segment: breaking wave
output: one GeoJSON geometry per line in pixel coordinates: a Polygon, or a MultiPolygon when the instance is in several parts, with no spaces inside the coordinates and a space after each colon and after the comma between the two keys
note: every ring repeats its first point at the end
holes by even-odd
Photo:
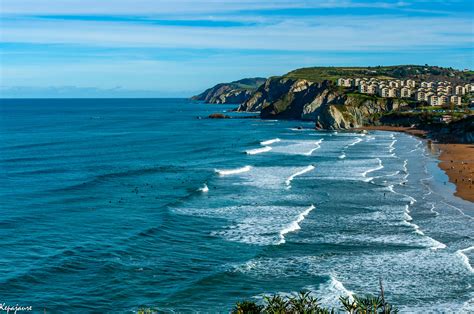
{"type": "Polygon", "coordinates": [[[247,172],[251,170],[252,168],[252,167],[248,165],[243,167],[235,169],[224,169],[218,170],[220,169],[215,169],[215,172],[222,176],[237,174],[247,172]]]}
{"type": "Polygon", "coordinates": [[[261,145],[264,146],[270,145],[274,143],[276,143],[282,141],[278,138],[274,138],[276,139],[273,139],[265,141],[260,142],[261,145]]]}
{"type": "Polygon", "coordinates": [[[307,209],[299,214],[296,220],[291,222],[288,226],[281,230],[279,233],[280,241],[276,244],[283,244],[286,242],[285,237],[285,235],[291,232],[297,231],[297,230],[301,229],[299,223],[303,221],[305,218],[315,207],[316,206],[312,205],[307,209]]]}
{"type": "Polygon", "coordinates": [[[291,183],[294,178],[298,176],[302,175],[315,169],[316,168],[312,165],[310,165],[305,168],[295,173],[288,178],[285,182],[285,183],[289,188],[291,185],[291,183]]]}
{"type": "Polygon", "coordinates": [[[273,149],[269,146],[265,146],[265,147],[249,150],[246,151],[246,154],[251,155],[259,154],[262,153],[267,152],[273,149]]]}

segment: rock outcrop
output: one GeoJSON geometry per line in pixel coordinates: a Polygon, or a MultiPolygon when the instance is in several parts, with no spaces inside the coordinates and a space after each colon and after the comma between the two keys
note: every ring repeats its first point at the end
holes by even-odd
{"type": "Polygon", "coordinates": [[[213,104],[240,104],[244,102],[249,99],[252,94],[259,86],[265,82],[265,78],[248,78],[228,83],[222,83],[208,89],[202,93],[198,95],[192,97],[191,99],[213,104]]]}
{"type": "Polygon", "coordinates": [[[260,111],[261,118],[296,119],[315,121],[316,127],[323,129],[348,129],[362,126],[369,123],[373,123],[380,114],[408,104],[395,99],[383,99],[371,96],[358,94],[346,94],[328,81],[318,82],[312,82],[302,79],[295,79],[284,77],[269,78],[262,86],[261,85],[246,102],[239,106],[238,111],[260,111]]]}
{"type": "Polygon", "coordinates": [[[461,143],[470,144],[474,143],[474,116],[472,115],[464,118],[458,121],[449,124],[443,127],[432,130],[431,135],[439,141],[449,143],[461,143]]]}

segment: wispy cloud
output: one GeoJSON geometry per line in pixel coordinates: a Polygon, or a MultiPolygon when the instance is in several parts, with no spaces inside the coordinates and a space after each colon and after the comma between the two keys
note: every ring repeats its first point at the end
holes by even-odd
{"type": "Polygon", "coordinates": [[[436,63],[461,67],[473,67],[472,53],[474,44],[473,27],[473,10],[471,1],[435,1],[415,0],[411,1],[323,0],[319,1],[293,0],[264,1],[260,0],[201,0],[45,0],[2,0],[0,27],[2,84],[30,86],[95,86],[107,90],[114,86],[138,90],[195,90],[219,81],[254,75],[264,76],[280,74],[299,66],[324,65],[419,63],[436,63]]]}

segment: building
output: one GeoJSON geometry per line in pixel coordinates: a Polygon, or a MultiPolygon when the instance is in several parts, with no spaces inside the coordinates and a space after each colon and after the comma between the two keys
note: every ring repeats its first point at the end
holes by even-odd
{"type": "Polygon", "coordinates": [[[465,95],[466,91],[464,86],[461,86],[459,85],[455,87],[454,92],[455,90],[454,94],[457,95],[465,95]]]}
{"type": "Polygon", "coordinates": [[[402,87],[401,89],[397,89],[397,97],[402,98],[410,98],[412,94],[412,90],[406,87],[402,87]]]}
{"type": "Polygon", "coordinates": [[[415,99],[418,101],[426,101],[426,93],[423,91],[418,91],[416,94],[415,99]]]}
{"type": "Polygon", "coordinates": [[[436,117],[432,120],[435,122],[442,123],[449,123],[453,120],[452,119],[451,115],[441,115],[443,116],[436,117]]]}
{"type": "Polygon", "coordinates": [[[397,88],[399,87],[399,83],[395,81],[389,81],[388,84],[389,87],[392,88],[397,88]]]}
{"type": "MultiPolygon", "coordinates": [[[[353,88],[364,94],[378,95],[379,97],[390,98],[396,97],[401,98],[411,98],[420,101],[426,101],[434,105],[448,105],[451,101],[451,96],[462,96],[474,90],[474,84],[470,83],[454,86],[448,81],[425,81],[417,82],[411,79],[405,80],[389,80],[372,77],[370,78],[339,78],[336,85],[348,88],[353,88]],[[415,86],[420,86],[417,90],[415,86]]],[[[461,98],[453,98],[458,105],[461,98]]]]}
{"type": "Polygon", "coordinates": [[[462,102],[462,97],[453,95],[454,96],[450,96],[449,101],[450,105],[451,103],[454,104],[456,106],[461,106],[462,102]]]}
{"type": "Polygon", "coordinates": [[[416,86],[416,82],[413,80],[406,80],[405,82],[405,86],[409,87],[410,88],[415,88],[416,86]]]}
{"type": "Polygon", "coordinates": [[[431,106],[438,106],[439,104],[439,100],[438,96],[434,95],[432,95],[428,97],[428,104],[431,106]]]}
{"type": "Polygon", "coordinates": [[[449,104],[449,97],[444,95],[440,95],[442,96],[438,96],[438,105],[443,106],[445,106],[449,104]]]}
{"type": "Polygon", "coordinates": [[[368,85],[364,84],[360,84],[358,87],[359,94],[360,93],[362,93],[367,94],[368,92],[368,85]]]}
{"type": "Polygon", "coordinates": [[[351,87],[352,85],[352,79],[340,78],[337,81],[337,86],[347,87],[351,87]]]}
{"type": "Polygon", "coordinates": [[[376,94],[376,92],[377,86],[373,84],[371,85],[369,85],[367,89],[367,94],[376,94]]]}
{"type": "Polygon", "coordinates": [[[377,93],[380,97],[387,98],[392,98],[397,97],[397,89],[395,88],[384,87],[380,89],[379,88],[377,93]]]}

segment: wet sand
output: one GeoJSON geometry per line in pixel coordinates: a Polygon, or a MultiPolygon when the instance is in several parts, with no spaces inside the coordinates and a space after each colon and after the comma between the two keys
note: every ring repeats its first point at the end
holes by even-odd
{"type": "Polygon", "coordinates": [[[449,181],[456,185],[456,191],[455,195],[469,201],[474,202],[474,144],[435,144],[441,151],[439,158],[441,161],[439,164],[440,168],[444,170],[449,177],[449,181]]]}
{"type": "MultiPolygon", "coordinates": [[[[455,195],[465,200],[472,202],[474,202],[474,144],[441,144],[433,143],[429,139],[428,144],[431,150],[439,151],[439,158],[440,160],[439,167],[446,172],[449,178],[449,181],[456,185],[456,190],[455,195]]],[[[414,128],[404,127],[380,126],[366,126],[368,127],[359,128],[359,130],[377,130],[402,132],[423,138],[427,138],[428,132],[414,128]]]]}

